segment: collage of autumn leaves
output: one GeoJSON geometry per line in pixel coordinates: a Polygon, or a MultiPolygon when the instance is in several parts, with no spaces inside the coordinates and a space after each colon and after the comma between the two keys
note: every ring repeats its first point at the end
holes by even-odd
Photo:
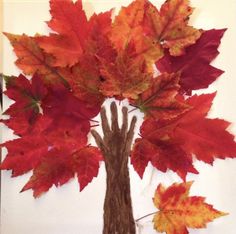
{"type": "Polygon", "coordinates": [[[235,234],[236,204],[236,184],[234,180],[236,173],[236,66],[234,57],[236,33],[236,0],[231,0],[149,0],[2,0],[1,5],[1,55],[0,66],[2,86],[1,145],[1,217],[0,234],[153,234],[157,233],[172,234],[235,234]]]}

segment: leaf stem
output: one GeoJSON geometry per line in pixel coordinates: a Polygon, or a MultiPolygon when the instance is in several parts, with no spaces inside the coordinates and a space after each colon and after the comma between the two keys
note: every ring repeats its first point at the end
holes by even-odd
{"type": "Polygon", "coordinates": [[[99,121],[92,119],[89,120],[92,122],[99,123],[99,121]]]}
{"type": "Polygon", "coordinates": [[[135,220],[135,222],[137,222],[149,216],[156,214],[158,211],[151,213],[141,217],[135,220]]]}
{"type": "Polygon", "coordinates": [[[136,107],[134,108],[127,112],[130,113],[138,109],[138,107],[136,107]]]}

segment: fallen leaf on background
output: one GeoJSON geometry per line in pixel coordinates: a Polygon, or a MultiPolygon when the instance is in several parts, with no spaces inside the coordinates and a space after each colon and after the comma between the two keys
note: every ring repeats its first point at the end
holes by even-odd
{"type": "Polygon", "coordinates": [[[204,197],[194,196],[189,196],[189,191],[192,185],[192,182],[188,182],[186,183],[181,183],[179,184],[175,183],[170,186],[166,188],[161,184],[157,187],[153,201],[155,205],[159,210],[155,215],[153,219],[154,224],[154,228],[159,232],[169,234],[189,234],[187,228],[206,228],[206,224],[213,221],[215,219],[228,214],[214,209],[212,205],[207,204],[204,197]]]}

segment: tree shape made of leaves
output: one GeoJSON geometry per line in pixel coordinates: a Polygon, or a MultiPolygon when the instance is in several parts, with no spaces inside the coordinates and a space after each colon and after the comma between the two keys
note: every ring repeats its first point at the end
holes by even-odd
{"type": "Polygon", "coordinates": [[[60,186],[77,176],[81,191],[97,176],[100,162],[104,160],[107,174],[107,188],[104,206],[104,225],[103,234],[136,234],[135,222],[133,217],[128,165],[129,157],[134,168],[141,178],[149,161],[158,170],[164,172],[171,169],[183,179],[182,183],[165,188],[162,184],[158,185],[153,201],[158,210],[153,219],[155,230],[169,234],[188,234],[187,228],[202,228],[213,219],[226,214],[215,209],[204,201],[204,197],[188,196],[192,182],[185,182],[187,173],[199,174],[193,163],[194,158],[210,164],[217,158],[223,159],[236,157],[236,145],[233,136],[227,130],[230,123],[221,119],[211,119],[207,116],[216,93],[197,95],[192,92],[196,90],[206,88],[224,72],[210,64],[218,54],[218,48],[225,29],[202,30],[189,26],[189,18],[193,11],[188,0],[167,0],[159,9],[147,0],[136,0],[126,7],[122,7],[118,15],[112,21],[112,11],[92,15],[89,19],[83,9],[81,0],[74,2],[70,0],[50,0],[51,19],[47,23],[52,32],[48,35],[38,35],[32,36],[4,33],[9,40],[17,57],[16,64],[24,74],[17,76],[4,76],[7,90],[3,93],[15,102],[3,113],[10,117],[0,121],[14,131],[18,138],[1,144],[8,152],[1,165],[1,169],[12,170],[13,178],[32,170],[33,174],[21,191],[33,189],[35,198],[49,190],[52,185],[60,186]],[[115,103],[111,103],[111,126],[109,126],[105,108],[101,106],[106,98],[114,98],[120,101],[127,99],[130,105],[144,113],[144,120],[140,129],[140,137],[136,139],[132,147],[136,116],[128,126],[128,110],[125,106],[122,110],[123,115],[122,127],[118,125],[117,107],[115,103]],[[93,128],[91,132],[96,141],[98,147],[88,145],[88,135],[93,125],[93,118],[101,113],[102,137],[93,128]]]}

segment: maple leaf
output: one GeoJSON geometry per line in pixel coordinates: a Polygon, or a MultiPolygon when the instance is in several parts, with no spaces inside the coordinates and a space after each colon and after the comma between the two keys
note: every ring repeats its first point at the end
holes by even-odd
{"type": "MultiPolygon", "coordinates": [[[[17,176],[25,173],[33,169],[35,173],[33,177],[36,181],[40,180],[42,171],[46,173],[44,179],[44,185],[40,183],[40,188],[36,187],[38,182],[30,182],[26,187],[31,185],[35,189],[35,193],[39,194],[47,188],[49,189],[54,182],[50,181],[46,182],[47,176],[55,175],[57,169],[61,167],[63,163],[69,163],[69,158],[71,158],[72,154],[86,147],[87,143],[87,136],[90,129],[90,124],[89,120],[98,114],[100,110],[100,106],[89,106],[74,96],[72,92],[62,85],[58,84],[53,86],[46,87],[39,75],[34,75],[32,80],[28,80],[22,75],[7,79],[7,85],[6,95],[16,102],[5,112],[11,116],[6,125],[10,127],[22,137],[2,144],[1,147],[6,147],[8,152],[6,157],[1,165],[1,169],[12,170],[12,175],[17,176]],[[20,130],[21,126],[26,126],[28,129],[20,130]],[[50,170],[50,165],[52,166],[51,171],[50,170]],[[65,151],[65,144],[67,148],[65,151]],[[32,120],[31,123],[28,119],[32,120]]],[[[98,169],[95,168],[96,164],[92,164],[92,159],[86,163],[86,154],[90,158],[97,159],[99,154],[96,148],[88,147],[83,152],[82,156],[78,156],[78,160],[85,162],[87,166],[95,169],[94,173],[88,171],[89,175],[83,174],[87,171],[81,172],[82,165],[79,169],[83,188],[86,184],[86,181],[90,182],[93,177],[91,177],[98,169]]],[[[74,167],[71,167],[72,172],[69,172],[68,165],[63,165],[66,169],[65,176],[75,174],[74,167]]],[[[61,184],[62,178],[59,176],[58,180],[61,184]]],[[[53,181],[58,181],[53,177],[53,181]]]]}
{"type": "Polygon", "coordinates": [[[211,30],[204,31],[199,40],[193,45],[187,48],[185,54],[177,58],[172,56],[167,52],[166,52],[164,57],[157,61],[156,65],[160,72],[169,72],[167,73],[176,72],[181,72],[181,76],[180,80],[181,90],[187,93],[187,94],[191,94],[191,91],[199,89],[206,88],[220,76],[223,72],[223,71],[212,66],[210,64],[216,57],[219,53],[218,49],[222,36],[224,35],[225,29],[217,30],[213,29],[211,30]]]}
{"type": "Polygon", "coordinates": [[[110,56],[111,52],[107,51],[112,48],[107,49],[109,42],[107,36],[110,30],[111,26],[111,11],[99,14],[95,14],[88,20],[84,11],[82,8],[82,1],[77,1],[74,3],[71,1],[59,1],[51,0],[50,3],[52,19],[48,23],[49,27],[55,31],[59,33],[59,34],[52,33],[48,36],[41,36],[35,38],[41,48],[46,52],[53,55],[55,59],[53,66],[58,66],[63,67],[67,66],[72,66],[77,63],[84,53],[90,52],[99,54],[100,57],[102,53],[103,55],[107,52],[110,56]]]}
{"type": "Polygon", "coordinates": [[[131,157],[131,162],[141,178],[149,160],[157,169],[165,172],[168,168],[176,172],[181,178],[185,180],[187,172],[198,173],[192,164],[192,160],[193,154],[199,160],[212,164],[216,158],[224,159],[228,157],[230,158],[234,158],[236,154],[236,145],[233,135],[227,131],[227,129],[230,123],[220,119],[208,119],[207,114],[210,108],[215,95],[216,94],[210,94],[206,95],[194,96],[186,100],[187,105],[192,107],[184,113],[170,120],[157,120],[148,118],[143,123],[141,127],[141,134],[142,138],[138,138],[135,142],[131,157]]]}
{"type": "Polygon", "coordinates": [[[189,107],[183,102],[176,100],[176,96],[178,93],[179,87],[179,80],[180,74],[178,73],[166,74],[168,73],[164,73],[159,76],[153,79],[151,86],[147,90],[140,94],[138,99],[132,102],[131,100],[132,105],[139,108],[143,112],[148,116],[150,116],[156,119],[170,119],[175,117],[185,112],[189,107]]]}
{"type": "MultiPolygon", "coordinates": [[[[20,36],[11,34],[6,34],[11,43],[18,58],[16,62],[17,66],[24,71],[25,74],[30,75],[34,74],[36,72],[42,76],[47,83],[63,83],[66,87],[71,86],[72,90],[75,92],[76,96],[89,103],[100,104],[103,100],[102,96],[99,92],[100,73],[99,72],[98,62],[95,58],[93,53],[97,53],[98,55],[107,59],[111,57],[114,52],[109,44],[104,43],[99,46],[104,37],[97,37],[97,43],[94,36],[96,29],[91,30],[91,35],[90,42],[93,41],[93,43],[90,43],[90,48],[87,44],[88,51],[89,53],[81,58],[78,65],[77,63],[72,69],[66,68],[54,67],[55,60],[53,56],[46,53],[41,49],[37,43],[37,37],[31,37],[24,35],[20,36]],[[100,98],[96,98],[96,96],[100,96],[100,98]]],[[[109,13],[91,17],[91,26],[95,25],[95,21],[108,23],[108,19],[109,13]]],[[[107,26],[102,29],[108,28],[107,26]]],[[[99,28],[97,24],[96,28],[99,28]]]]}
{"type": "Polygon", "coordinates": [[[134,1],[126,7],[122,7],[118,15],[115,17],[110,34],[110,39],[114,46],[118,52],[122,50],[129,50],[129,53],[132,58],[141,57],[145,58],[148,65],[152,68],[153,63],[163,56],[163,52],[161,47],[154,38],[149,37],[144,33],[143,26],[143,20],[145,8],[145,1],[141,0],[134,1]]]}
{"type": "Polygon", "coordinates": [[[75,64],[81,56],[83,52],[83,51],[80,45],[77,40],[74,39],[74,41],[69,37],[52,33],[51,32],[49,36],[39,36],[35,37],[35,41],[37,41],[38,45],[47,53],[54,56],[55,58],[54,62],[51,65],[56,67],[58,66],[62,67],[71,66],[75,64]]]}
{"type": "Polygon", "coordinates": [[[50,156],[52,151],[60,152],[60,151],[65,149],[65,144],[68,149],[64,152],[64,156],[67,158],[71,151],[75,151],[80,149],[87,145],[87,135],[90,129],[90,125],[88,120],[86,121],[79,118],[74,117],[70,115],[63,115],[55,119],[48,117],[51,115],[42,115],[37,121],[31,131],[24,135],[20,138],[7,142],[1,145],[1,147],[6,147],[8,152],[6,157],[2,163],[0,168],[3,169],[12,170],[12,175],[15,176],[21,175],[35,168],[43,162],[40,162],[50,156]]]}
{"type": "Polygon", "coordinates": [[[99,57],[105,58],[106,60],[111,61],[117,54],[116,50],[114,49],[112,44],[109,38],[109,36],[111,29],[111,24],[112,22],[111,17],[112,11],[108,11],[98,14],[93,14],[89,20],[88,24],[89,30],[88,29],[89,34],[85,47],[86,52],[90,52],[90,55],[95,55],[99,57]]]}
{"type": "Polygon", "coordinates": [[[191,155],[188,154],[181,149],[178,144],[166,141],[161,142],[161,141],[154,143],[145,139],[137,138],[134,144],[131,156],[131,163],[138,174],[142,179],[144,172],[149,161],[156,168],[161,171],[165,172],[169,169],[176,172],[184,181],[188,172],[198,174],[198,171],[193,167],[191,155]]]}
{"type": "Polygon", "coordinates": [[[0,169],[8,170],[12,170],[12,175],[13,177],[21,175],[33,169],[37,166],[40,161],[40,160],[48,151],[48,145],[43,137],[38,135],[33,137],[30,135],[20,138],[6,142],[0,146],[2,147],[6,147],[8,151],[8,153],[6,157],[3,161],[0,166],[0,169]]]}
{"type": "Polygon", "coordinates": [[[78,179],[80,186],[80,191],[82,191],[87,184],[91,182],[94,177],[97,177],[99,166],[99,161],[103,160],[103,157],[97,147],[89,146],[82,149],[73,155],[74,165],[74,169],[77,174],[78,179]]]}
{"type": "Polygon", "coordinates": [[[113,63],[107,61],[103,59],[100,59],[101,63],[101,74],[104,80],[101,84],[100,89],[104,96],[111,97],[115,96],[120,99],[125,98],[137,99],[139,94],[146,90],[150,84],[152,73],[149,72],[144,59],[142,57],[138,57],[132,60],[126,52],[120,52],[116,59],[113,63]]]}
{"type": "Polygon", "coordinates": [[[67,116],[72,116],[82,120],[86,120],[88,121],[94,117],[98,114],[101,108],[99,105],[89,105],[85,102],[82,101],[74,95],[74,93],[70,90],[69,90],[62,85],[53,85],[55,86],[49,88],[49,92],[48,94],[44,99],[41,104],[42,109],[45,114],[53,118],[57,118],[64,115],[67,116]]]}
{"type": "Polygon", "coordinates": [[[104,97],[100,91],[100,86],[102,81],[101,76],[99,69],[99,65],[97,59],[92,55],[88,54],[84,54],[83,59],[79,60],[79,62],[71,68],[71,71],[67,72],[66,76],[68,81],[70,84],[73,94],[79,99],[83,102],[86,103],[91,106],[101,106],[104,100],[104,97]]]}
{"type": "Polygon", "coordinates": [[[218,119],[209,119],[205,117],[209,110],[207,107],[212,99],[214,98],[215,94],[210,94],[208,95],[201,95],[199,96],[195,95],[187,100],[188,104],[193,107],[193,108],[184,114],[180,119],[176,120],[173,136],[172,134],[173,140],[178,140],[185,151],[196,155],[196,158],[205,162],[212,164],[215,158],[219,158],[224,159],[228,157],[234,158],[236,154],[236,144],[234,140],[234,136],[226,130],[230,124],[230,123],[224,120],[218,119]]]}
{"type": "Polygon", "coordinates": [[[74,38],[82,47],[86,39],[86,37],[88,33],[88,23],[86,15],[83,9],[82,8],[82,1],[78,0],[74,3],[73,1],[69,0],[57,1],[59,0],[50,0],[50,11],[52,18],[48,23],[48,25],[51,29],[60,34],[63,35],[69,36],[70,38],[74,38]]]}
{"type": "Polygon", "coordinates": [[[33,174],[27,184],[23,187],[22,192],[32,188],[34,192],[34,197],[39,197],[43,193],[49,190],[53,185],[60,186],[66,183],[75,176],[75,172],[77,174],[80,185],[81,192],[85,186],[90,182],[91,182],[93,178],[97,176],[98,171],[99,167],[99,162],[102,158],[101,154],[96,147],[89,146],[79,150],[75,152],[69,150],[69,148],[59,149],[61,150],[55,149],[49,151],[47,155],[42,159],[39,165],[34,168],[33,174]]]}
{"type": "Polygon", "coordinates": [[[81,191],[98,173],[99,163],[102,159],[102,156],[96,147],[86,147],[87,141],[87,135],[90,129],[90,125],[88,120],[81,120],[80,117],[73,116],[73,114],[66,114],[53,119],[49,117],[54,116],[55,112],[46,112],[46,115],[41,117],[41,122],[37,121],[32,131],[26,135],[12,141],[9,141],[1,145],[1,147],[6,147],[8,151],[7,155],[0,167],[2,169],[12,170],[12,176],[16,176],[21,175],[33,169],[33,175],[22,191],[32,188],[34,191],[34,196],[37,197],[42,193],[47,191],[53,184],[57,185],[61,185],[65,183],[77,173],[81,187],[81,191]]]}
{"type": "Polygon", "coordinates": [[[74,95],[84,102],[88,103],[88,104],[101,106],[104,99],[104,97],[100,91],[100,86],[103,81],[103,78],[100,72],[100,62],[98,58],[102,58],[108,63],[113,61],[117,55],[117,53],[112,46],[108,38],[107,34],[109,33],[111,25],[111,12],[107,12],[99,14],[94,14],[89,20],[89,34],[83,55],[74,66],[72,66],[71,70],[65,74],[70,85],[73,91],[74,95]]]}
{"type": "Polygon", "coordinates": [[[114,21],[112,27],[110,38],[112,42],[117,50],[121,50],[125,48],[127,46],[135,33],[135,32],[143,22],[144,10],[144,1],[142,0],[138,0],[134,1],[126,7],[122,7],[118,15],[116,16],[114,21]]]}
{"type": "Polygon", "coordinates": [[[6,91],[3,93],[11,99],[16,101],[3,113],[10,116],[10,119],[0,120],[5,124],[14,130],[17,135],[26,133],[36,121],[40,114],[41,102],[43,98],[47,95],[47,89],[43,83],[41,77],[36,74],[29,81],[25,76],[21,75],[18,77],[9,77],[5,78],[6,82],[6,91]]]}
{"type": "Polygon", "coordinates": [[[146,2],[145,7],[144,23],[144,27],[148,35],[154,37],[158,42],[162,44],[163,48],[168,48],[171,55],[176,56],[182,55],[184,53],[184,49],[188,46],[194,44],[201,34],[200,31],[188,25],[188,20],[193,10],[189,5],[189,0],[169,0],[164,3],[161,7],[160,11],[153,5],[149,2],[146,2]]]}
{"type": "Polygon", "coordinates": [[[34,37],[31,37],[24,34],[22,35],[16,35],[8,33],[4,33],[9,40],[14,49],[14,51],[18,58],[15,63],[26,75],[32,75],[36,73],[42,75],[43,79],[49,83],[63,83],[68,86],[68,85],[65,79],[58,69],[53,68],[52,65],[55,59],[50,55],[45,53],[38,45],[34,37]]]}
{"type": "Polygon", "coordinates": [[[48,22],[48,26],[53,30],[60,34],[51,33],[47,36],[36,37],[35,41],[36,40],[41,48],[48,53],[53,55],[56,58],[52,66],[62,66],[62,67],[74,65],[82,54],[85,41],[87,39],[88,27],[88,23],[86,15],[82,8],[82,1],[77,1],[74,3],[70,0],[59,1],[55,0],[50,0],[50,12],[53,18],[48,22]]]}
{"type": "Polygon", "coordinates": [[[189,191],[193,182],[188,182],[186,183],[179,183],[181,184],[173,183],[170,187],[166,188],[161,184],[157,187],[153,201],[155,205],[159,210],[155,215],[153,219],[154,224],[154,228],[159,232],[164,232],[167,234],[189,234],[187,228],[205,228],[207,223],[212,221],[217,218],[228,214],[214,209],[212,205],[207,204],[204,197],[194,196],[189,196],[189,191]]]}
{"type": "MultiPolygon", "coordinates": [[[[93,14],[89,21],[86,20],[86,26],[87,30],[86,34],[86,38],[82,38],[84,42],[83,45],[83,50],[80,55],[76,56],[77,51],[65,36],[61,35],[53,35],[50,37],[36,37],[35,39],[45,51],[56,57],[55,62],[51,66],[64,66],[69,65],[72,69],[59,69],[61,75],[66,79],[74,93],[79,99],[90,104],[96,105],[96,103],[100,106],[103,101],[103,96],[99,90],[101,79],[99,63],[97,56],[109,61],[117,55],[109,40],[108,36],[111,26],[111,11],[98,14],[93,14]],[[53,37],[58,38],[58,43],[54,41],[53,37]],[[67,54],[68,46],[72,49],[67,54]],[[52,45],[47,41],[52,39],[52,45]],[[75,57],[70,55],[74,53],[75,57]],[[67,63],[71,61],[68,65],[67,63]]],[[[71,5],[74,8],[78,8],[77,4],[81,5],[81,2],[75,4],[69,1],[65,6],[68,12],[71,11],[72,16],[74,13],[77,18],[76,11],[71,10],[71,5]]],[[[73,24],[74,22],[66,22],[71,25],[71,28],[78,26],[73,24]]],[[[67,37],[75,35],[68,32],[67,37]]],[[[80,11],[83,9],[79,6],[80,11]]],[[[54,5],[58,5],[56,1],[54,5]]],[[[61,25],[63,21],[59,21],[61,25]]]]}

